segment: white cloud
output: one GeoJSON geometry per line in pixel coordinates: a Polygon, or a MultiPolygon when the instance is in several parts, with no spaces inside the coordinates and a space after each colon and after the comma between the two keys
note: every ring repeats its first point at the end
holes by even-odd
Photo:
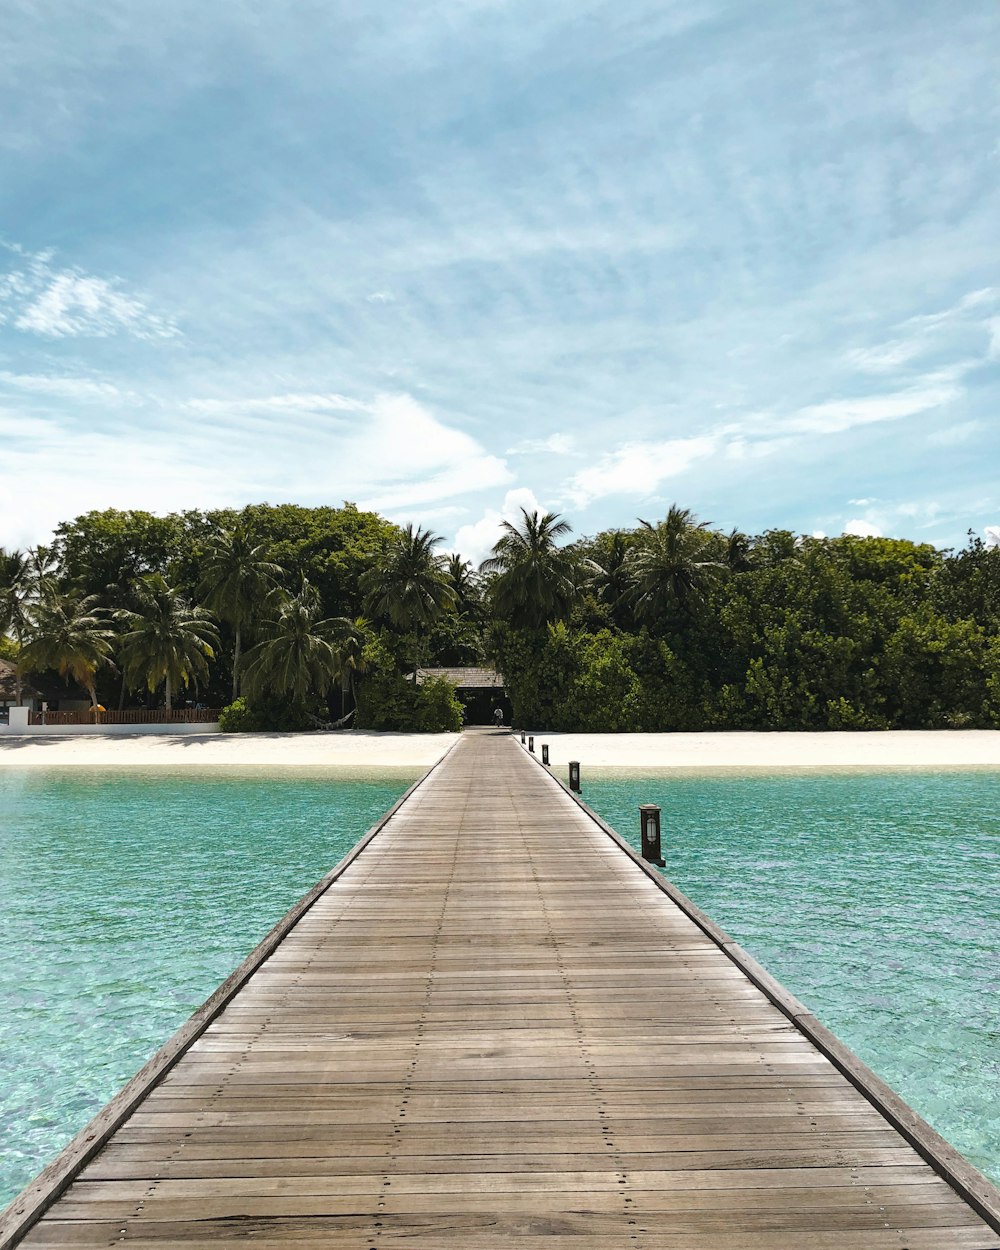
{"type": "Polygon", "coordinates": [[[537,511],[546,511],[531,490],[524,486],[507,491],[500,509],[486,509],[479,520],[459,528],[455,535],[454,546],[463,556],[478,565],[490,554],[495,543],[500,536],[504,520],[516,524],[522,522],[521,509],[531,513],[537,511]]]}
{"type": "Polygon", "coordinates": [[[1000,548],[1000,525],[996,526],[989,526],[985,527],[985,545],[989,548],[1000,548]]]}
{"type": "Polygon", "coordinates": [[[895,327],[898,336],[883,343],[848,351],[846,362],[864,373],[886,374],[898,371],[918,358],[929,355],[949,346],[953,355],[959,344],[964,344],[977,356],[981,355],[982,334],[984,330],[991,336],[989,355],[996,355],[1000,347],[997,328],[1000,324],[1000,318],[983,316],[985,310],[995,307],[1000,296],[1000,288],[984,288],[970,292],[954,304],[938,312],[909,318],[895,327]]]}
{"type": "Polygon", "coordinates": [[[5,250],[17,257],[15,267],[0,277],[0,322],[8,322],[19,330],[54,339],[77,336],[106,337],[121,332],[146,340],[172,337],[179,332],[172,321],[151,311],[144,300],[124,290],[122,279],[108,279],[86,274],[78,268],[54,268],[50,251],[26,255],[20,248],[6,246],[5,250]]]}
{"type": "Polygon", "coordinates": [[[712,455],[718,450],[718,439],[712,435],[667,440],[662,442],[644,442],[627,444],[600,459],[598,463],[573,475],[565,486],[575,506],[585,506],[595,500],[617,494],[644,497],[654,492],[664,479],[683,473],[697,461],[712,455]]]}
{"type": "Polygon", "coordinates": [[[862,519],[853,519],[846,522],[843,528],[842,534],[849,536],[855,536],[864,538],[873,537],[882,537],[882,532],[878,527],[862,519]]]}
{"type": "Polygon", "coordinates": [[[847,361],[863,372],[878,374],[892,372],[921,354],[924,345],[918,340],[890,342],[876,347],[851,350],[847,355],[847,361]]]}
{"type": "Polygon", "coordinates": [[[930,446],[957,446],[968,442],[984,431],[983,423],[975,420],[970,420],[941,428],[928,434],[926,441],[930,446]]]}
{"type": "Polygon", "coordinates": [[[547,438],[526,440],[507,450],[507,455],[540,454],[550,454],[564,456],[575,454],[576,440],[573,435],[562,433],[554,433],[547,438]]]}
{"type": "Polygon", "coordinates": [[[367,490],[359,489],[358,494],[369,507],[396,513],[399,509],[505,484],[512,478],[503,459],[487,453],[477,441],[465,432],[443,424],[428,409],[408,395],[383,396],[369,408],[367,421],[356,424],[341,450],[353,480],[371,483],[367,490]]]}
{"type": "Polygon", "coordinates": [[[16,374],[6,371],[0,371],[0,384],[23,391],[55,397],[75,400],[116,401],[124,398],[123,392],[116,386],[110,383],[100,382],[80,378],[16,374]]]}
{"type": "Polygon", "coordinates": [[[836,434],[857,427],[914,416],[954,401],[962,392],[955,386],[929,384],[885,395],[835,400],[803,408],[782,424],[786,431],[807,434],[836,434]]]}

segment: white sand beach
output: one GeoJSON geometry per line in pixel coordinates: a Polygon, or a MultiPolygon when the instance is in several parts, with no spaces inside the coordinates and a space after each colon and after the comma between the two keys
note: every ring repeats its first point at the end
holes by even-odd
{"type": "Polygon", "coordinates": [[[563,767],[571,760],[578,760],[582,768],[709,768],[954,767],[986,766],[1000,768],[1000,730],[946,730],[940,731],[822,732],[737,732],[599,735],[534,732],[536,753],[540,755],[542,743],[549,744],[551,765],[563,767]]]}
{"type": "Polygon", "coordinates": [[[456,740],[457,734],[406,734],[368,731],[293,733],[152,735],[10,736],[0,736],[0,767],[142,767],[235,766],[258,767],[316,766],[351,769],[388,767],[429,768],[456,740]]]}
{"type": "MultiPolygon", "coordinates": [[[[551,764],[562,769],[573,758],[584,768],[671,768],[1000,767],[1000,730],[845,732],[732,732],[652,734],[563,734],[532,730],[538,756],[543,742],[549,744],[551,764]]],[[[316,766],[351,769],[388,767],[425,768],[437,761],[456,740],[455,734],[411,734],[352,731],[298,734],[85,735],[74,737],[0,736],[0,767],[77,766],[81,767],[316,766]]]]}

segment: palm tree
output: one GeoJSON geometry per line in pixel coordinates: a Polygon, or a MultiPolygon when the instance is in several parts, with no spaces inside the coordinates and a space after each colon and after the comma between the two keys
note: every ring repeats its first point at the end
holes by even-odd
{"type": "Polygon", "coordinates": [[[171,711],[174,690],[208,678],[208,661],[213,659],[219,644],[218,632],[211,614],[206,609],[189,605],[179,591],[169,585],[160,573],[146,574],[135,586],[139,606],[137,611],[122,610],[115,615],[124,630],[120,640],[120,654],[129,683],[144,682],[151,693],[164,684],[166,710],[171,711]]]}
{"type": "Polygon", "coordinates": [[[630,568],[630,559],[632,544],[624,533],[616,530],[607,535],[607,540],[600,543],[593,552],[588,564],[591,572],[589,583],[599,601],[607,605],[614,613],[627,603],[631,591],[630,568]]]}
{"type": "Polygon", "coordinates": [[[566,550],[556,545],[556,539],[572,532],[569,524],[553,513],[529,512],[522,508],[522,522],[519,527],[508,521],[502,523],[503,533],[493,548],[493,555],[480,565],[481,572],[494,576],[488,590],[495,612],[516,625],[537,628],[567,615],[576,597],[576,581],[573,560],[566,550]]]}
{"type": "Polygon", "coordinates": [[[633,602],[639,617],[653,623],[677,611],[688,612],[693,604],[701,600],[707,587],[723,568],[721,562],[713,558],[710,548],[713,536],[707,532],[709,523],[697,521],[691,511],[671,505],[665,520],[654,524],[640,519],[639,540],[629,560],[633,602]]]}
{"type": "MultiPolygon", "coordinates": [[[[30,606],[37,592],[32,555],[15,549],[8,551],[0,547],[0,637],[10,634],[20,651],[31,627],[30,606]]],[[[15,669],[15,696],[19,707],[22,701],[22,668],[19,662],[15,669]]]]}
{"type": "Polygon", "coordinates": [[[254,543],[244,524],[239,523],[230,531],[222,530],[213,537],[205,555],[198,593],[204,606],[233,628],[235,637],[233,666],[232,699],[238,698],[242,633],[260,611],[262,603],[274,588],[283,571],[281,566],[267,559],[265,545],[254,543]]]}
{"type": "Polygon", "coordinates": [[[387,618],[393,625],[411,634],[413,646],[413,679],[415,683],[419,664],[419,633],[422,628],[427,628],[446,611],[455,608],[456,596],[443,565],[443,557],[434,554],[434,547],[442,540],[439,536],[410,524],[389,547],[380,560],[361,577],[360,586],[366,598],[366,609],[370,616],[387,618]]]}
{"type": "Polygon", "coordinates": [[[320,603],[318,593],[305,579],[298,596],[273,595],[270,601],[272,614],[262,625],[263,639],[245,653],[242,666],[242,685],[249,698],[258,698],[267,693],[290,696],[297,701],[304,701],[311,692],[324,697],[334,680],[342,671],[343,662],[337,648],[343,637],[343,618],[319,619],[320,603]]]}
{"type": "Polygon", "coordinates": [[[110,664],[116,635],[96,596],[80,597],[58,595],[50,589],[31,608],[30,633],[18,656],[18,671],[30,671],[52,668],[67,680],[71,678],[86,689],[93,709],[97,709],[96,674],[101,665],[110,664]]]}
{"type": "Polygon", "coordinates": [[[734,528],[726,538],[725,564],[731,573],[747,572],[754,567],[753,550],[750,538],[738,530],[734,528]]]}
{"type": "Polygon", "coordinates": [[[335,644],[336,661],[341,683],[343,714],[347,713],[347,696],[350,695],[352,712],[356,707],[355,676],[364,674],[369,667],[364,655],[364,649],[368,627],[367,621],[362,617],[357,617],[353,621],[348,618],[334,618],[337,640],[335,644]]]}
{"type": "Polygon", "coordinates": [[[447,557],[446,572],[456,599],[456,610],[461,614],[476,615],[481,607],[478,591],[478,586],[474,568],[471,561],[463,559],[459,553],[453,553],[447,557]]]}

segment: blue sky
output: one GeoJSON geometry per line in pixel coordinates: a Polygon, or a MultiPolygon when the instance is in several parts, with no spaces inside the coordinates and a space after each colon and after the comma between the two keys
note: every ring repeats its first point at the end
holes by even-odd
{"type": "Polygon", "coordinates": [[[6,0],[0,31],[0,525],[0,545],[45,541],[55,523],[93,507],[144,507],[155,511],[259,502],[358,503],[431,527],[477,560],[493,542],[499,518],[535,504],[565,513],[579,534],[660,516],[674,499],[720,527],[893,534],[952,546],[1000,521],[1000,189],[1000,9],[990,0],[548,0],[256,1],[6,0]]]}

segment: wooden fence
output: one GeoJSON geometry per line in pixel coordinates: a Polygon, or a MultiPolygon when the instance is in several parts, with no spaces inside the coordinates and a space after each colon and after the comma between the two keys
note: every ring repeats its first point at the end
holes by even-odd
{"type": "Polygon", "coordinates": [[[29,726],[93,725],[170,724],[214,723],[219,720],[220,709],[190,708],[167,711],[163,709],[143,709],[109,710],[94,712],[90,710],[30,712],[29,717],[29,726]]]}

